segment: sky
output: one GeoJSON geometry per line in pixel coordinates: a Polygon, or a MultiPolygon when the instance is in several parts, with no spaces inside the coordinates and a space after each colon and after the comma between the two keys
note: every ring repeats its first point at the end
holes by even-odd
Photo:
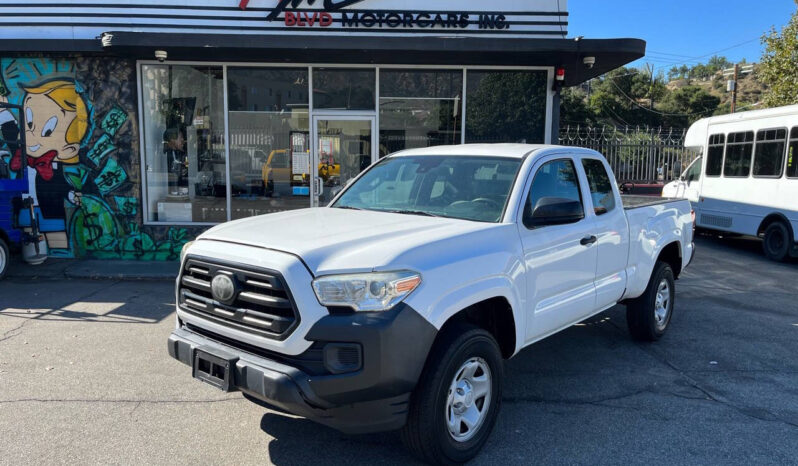
{"type": "Polygon", "coordinates": [[[568,0],[569,20],[569,37],[583,36],[587,38],[640,38],[647,42],[647,56],[629,66],[642,66],[649,63],[666,72],[674,65],[703,63],[714,54],[725,56],[734,63],[744,58],[749,62],[758,62],[763,50],[760,37],[774,25],[779,29],[785,25],[796,8],[795,0],[568,0]]]}

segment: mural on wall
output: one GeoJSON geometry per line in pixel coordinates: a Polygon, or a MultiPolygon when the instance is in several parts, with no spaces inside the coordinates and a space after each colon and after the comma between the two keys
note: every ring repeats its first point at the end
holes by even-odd
{"type": "MultiPolygon", "coordinates": [[[[6,135],[25,130],[27,150],[5,151],[5,162],[15,171],[24,167],[28,183],[28,195],[34,199],[34,209],[51,256],[155,260],[176,260],[189,232],[181,228],[155,228],[142,231],[141,222],[138,141],[135,114],[136,104],[134,63],[129,61],[104,58],[79,57],[66,59],[38,58],[0,58],[0,101],[24,106],[19,121],[7,111],[0,111],[0,130],[6,135]]],[[[30,214],[24,210],[18,215],[20,227],[30,226],[30,214]]]]}

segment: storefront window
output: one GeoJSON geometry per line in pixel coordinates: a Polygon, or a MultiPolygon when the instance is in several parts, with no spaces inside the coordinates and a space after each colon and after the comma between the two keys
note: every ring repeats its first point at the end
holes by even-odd
{"type": "Polygon", "coordinates": [[[380,157],[404,149],[440,145],[457,144],[461,143],[462,99],[462,70],[380,70],[380,157]]]}
{"type": "Polygon", "coordinates": [[[544,143],[545,139],[545,132],[547,93],[547,71],[489,71],[469,70],[467,74],[466,125],[466,142],[544,143]]]}
{"type": "Polygon", "coordinates": [[[221,67],[154,65],[142,65],[142,104],[147,202],[147,221],[172,223],[189,222],[222,222],[227,220],[226,198],[223,96],[223,73],[221,67]]]}
{"type": "Polygon", "coordinates": [[[296,69],[268,68],[236,68],[228,67],[231,190],[232,194],[232,208],[231,217],[235,219],[285,210],[309,207],[309,175],[308,72],[306,68],[296,69]]]}
{"type": "Polygon", "coordinates": [[[374,111],[376,95],[376,69],[354,69],[314,68],[313,73],[313,100],[315,109],[344,110],[363,110],[374,111]]]}

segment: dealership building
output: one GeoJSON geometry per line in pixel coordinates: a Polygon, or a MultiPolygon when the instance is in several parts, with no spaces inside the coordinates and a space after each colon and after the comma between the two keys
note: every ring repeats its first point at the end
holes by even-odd
{"type": "MultiPolygon", "coordinates": [[[[183,244],[211,225],[244,217],[326,204],[350,179],[379,158],[401,149],[478,142],[557,143],[560,88],[575,85],[644,56],[645,42],[635,39],[588,39],[569,32],[566,0],[498,0],[494,2],[423,0],[158,0],[53,3],[40,0],[12,2],[0,4],[0,102],[20,106],[0,109],[0,176],[18,180],[25,196],[34,198],[34,211],[51,256],[174,260],[183,244]],[[25,152],[12,137],[25,132],[25,152]]],[[[20,226],[30,225],[31,215],[16,211],[20,226]]]]}

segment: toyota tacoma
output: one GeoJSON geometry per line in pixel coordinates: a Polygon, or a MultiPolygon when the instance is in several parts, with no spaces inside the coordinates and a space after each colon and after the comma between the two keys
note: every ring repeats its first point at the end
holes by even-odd
{"type": "Polygon", "coordinates": [[[177,326],[167,342],[170,356],[191,367],[192,376],[225,391],[238,391],[255,403],[305,417],[348,433],[400,430],[405,445],[420,458],[433,463],[462,463],[474,457],[485,444],[498,416],[502,398],[503,362],[533,343],[620,303],[625,305],[629,331],[636,340],[655,341],[666,332],[674,312],[675,282],[693,256],[693,222],[689,201],[646,197],[621,197],[609,165],[601,154],[587,149],[513,144],[447,146],[403,151],[384,158],[364,171],[325,207],[282,212],[234,221],[213,227],[184,248],[176,290],[177,326]]]}

